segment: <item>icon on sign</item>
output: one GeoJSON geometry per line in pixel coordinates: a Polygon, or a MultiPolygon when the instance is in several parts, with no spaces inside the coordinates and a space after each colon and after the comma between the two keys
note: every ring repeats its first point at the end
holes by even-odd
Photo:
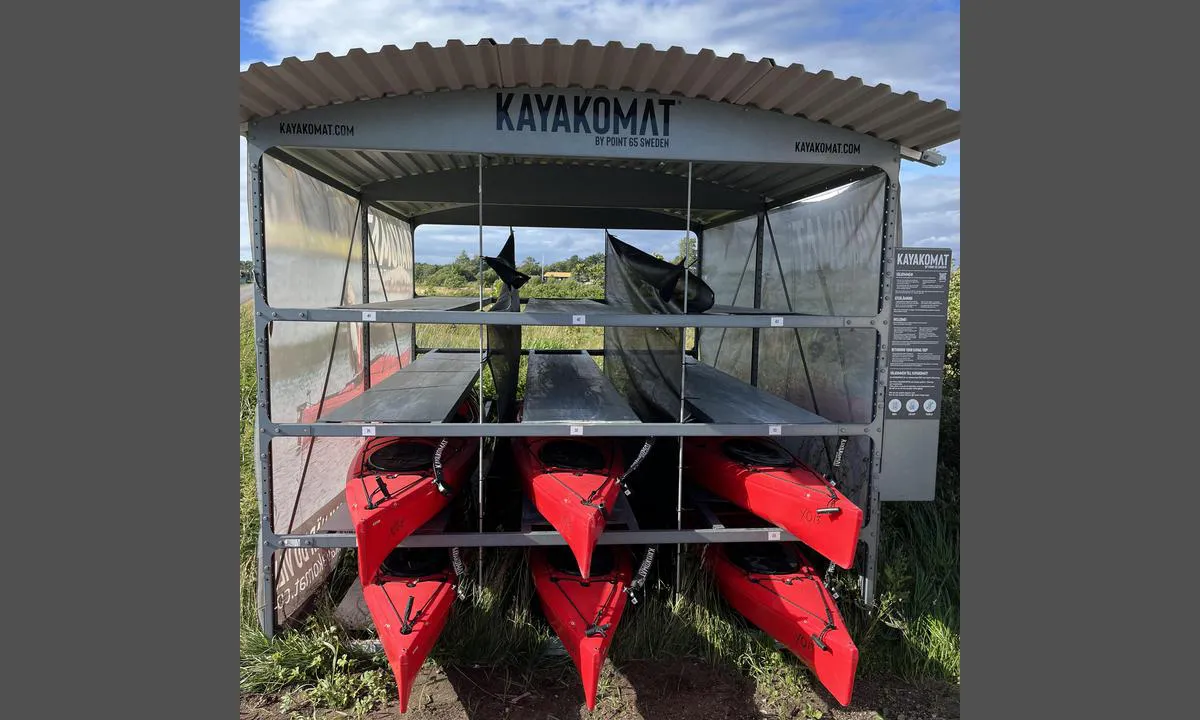
{"type": "Polygon", "coordinates": [[[906,404],[906,410],[911,413],[917,411],[919,407],[919,402],[915,399],[909,399],[906,404]]]}
{"type": "Polygon", "coordinates": [[[900,411],[902,404],[899,399],[892,399],[889,403],[888,407],[890,411],[894,413],[900,411]]]}
{"type": "Polygon", "coordinates": [[[923,407],[925,412],[930,413],[934,412],[938,404],[932,399],[927,399],[924,403],[923,407]]]}

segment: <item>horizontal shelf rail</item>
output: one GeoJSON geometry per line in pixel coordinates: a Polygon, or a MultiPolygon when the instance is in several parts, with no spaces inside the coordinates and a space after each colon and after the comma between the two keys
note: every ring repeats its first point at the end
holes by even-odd
{"type": "Polygon", "coordinates": [[[751,437],[774,436],[805,437],[862,435],[881,432],[882,423],[878,421],[868,424],[807,423],[803,424],[729,424],[650,422],[602,422],[574,423],[570,422],[470,423],[277,423],[262,422],[261,433],[269,437],[502,437],[552,437],[575,436],[610,437],[709,437],[730,436],[751,437]]]}
{"type": "Polygon", "coordinates": [[[647,327],[678,328],[708,327],[713,328],[880,328],[888,324],[884,316],[833,316],[748,314],[744,315],[724,314],[662,314],[611,312],[576,314],[545,312],[492,312],[437,310],[354,310],[336,308],[275,308],[259,306],[256,311],[259,318],[269,321],[302,322],[370,322],[377,323],[523,326],[647,327]]]}
{"type": "MultiPolygon", "coordinates": [[[[712,528],[673,530],[610,530],[601,534],[597,542],[601,545],[716,544],[743,542],[790,542],[798,540],[795,536],[779,528],[712,528]]],[[[463,532],[415,534],[405,539],[399,546],[414,548],[466,547],[510,547],[561,546],[566,544],[561,534],[551,529],[523,532],[463,532]]],[[[357,543],[354,533],[341,532],[306,535],[281,535],[265,538],[265,545],[278,549],[301,548],[355,548],[357,543]]]]}

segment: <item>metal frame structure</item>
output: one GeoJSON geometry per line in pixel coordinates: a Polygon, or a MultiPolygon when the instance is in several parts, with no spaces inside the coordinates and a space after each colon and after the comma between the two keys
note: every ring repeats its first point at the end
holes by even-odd
{"type": "MultiPolygon", "coordinates": [[[[657,164],[688,184],[684,212],[644,210],[637,200],[660,192],[652,177],[638,177],[616,151],[588,147],[586,153],[549,147],[531,162],[512,164],[496,159],[534,157],[523,136],[471,137],[457,120],[444,128],[418,125],[421,112],[453,120],[480,108],[479,91],[451,83],[419,95],[382,88],[410,77],[447,76],[470,47],[452,43],[440,51],[413,48],[414,57],[398,60],[391,48],[369,56],[357,50],[342,59],[321,56],[307,63],[288,61],[274,70],[257,64],[243,73],[243,120],[248,143],[248,180],[255,280],[254,310],[258,395],[256,454],[260,508],[260,620],[267,634],[275,632],[273,553],[290,548],[354,548],[353,532],[277,533],[273,522],[271,439],[382,436],[455,437],[518,437],[867,436],[872,443],[866,524],[860,537],[868,549],[860,577],[864,598],[873,598],[881,491],[873,483],[882,473],[885,387],[898,233],[899,165],[901,158],[937,162],[931,145],[865,136],[861,127],[915,132],[935,146],[957,136],[957,112],[876,88],[808,72],[781,85],[773,64],[735,79],[733,58],[714,70],[697,71],[706,55],[669,73],[666,63],[657,68],[701,97],[705,82],[742,90],[733,104],[775,88],[752,109],[709,100],[689,100],[688,110],[713,115],[705,121],[714,128],[741,115],[784,138],[825,133],[835,142],[861,142],[867,152],[845,158],[823,152],[786,159],[772,171],[783,176],[802,166],[817,169],[785,180],[782,193],[720,187],[697,176],[700,167],[711,177],[715,162],[761,164],[777,150],[759,151],[752,140],[736,141],[728,157],[669,158],[657,164]],[[420,324],[475,325],[480,327],[479,365],[486,363],[486,325],[676,328],[751,328],[755,348],[762,328],[860,328],[877,332],[873,421],[865,423],[685,423],[682,397],[678,422],[486,422],[481,411],[479,423],[275,422],[271,419],[269,329],[273,323],[361,323],[368,349],[371,324],[408,323],[414,326],[420,324]],[[617,226],[614,218],[647,227],[695,231],[700,264],[704,258],[704,229],[757,215],[754,308],[724,308],[704,314],[650,315],[613,310],[602,303],[562,303],[560,312],[534,308],[517,313],[489,313],[481,279],[478,301],[464,299],[472,308],[432,309],[427,302],[370,298],[368,207],[413,223],[478,224],[481,267],[484,224],[617,226]],[[771,210],[858,178],[868,169],[886,172],[878,313],[862,316],[816,316],[762,310],[763,244],[771,210]],[[270,305],[267,272],[262,158],[267,153],[358,200],[362,230],[362,303],[338,307],[302,308],[270,305]],[[355,155],[378,169],[386,153],[439,153],[454,165],[428,179],[417,174],[380,179],[356,175],[355,155]],[[854,121],[854,127],[815,124],[810,103],[808,118],[765,112],[797,105],[797,96],[854,121]],[[589,199],[563,183],[591,179],[601,184],[635,176],[641,184],[607,196],[597,190],[595,207],[579,206],[589,199]],[[339,122],[357,135],[313,135],[297,140],[293,129],[339,122]],[[515,181],[535,184],[536,164],[559,161],[530,192],[542,200],[534,203],[513,188],[515,181]],[[494,197],[486,193],[485,170],[499,172],[501,190],[494,197]],[[320,94],[304,77],[323,78],[327,102],[312,102],[320,94]],[[372,87],[370,92],[346,99],[356,81],[372,87]],[[404,118],[385,127],[377,118],[404,118]]],[[[614,529],[600,536],[601,544],[682,544],[795,540],[779,528],[683,528],[683,476],[681,455],[676,529],[614,529]]],[[[413,535],[404,544],[416,547],[512,547],[565,544],[554,531],[484,532],[481,472],[479,532],[413,535]]],[[[482,61],[470,60],[477,76],[491,73],[486,49],[495,48],[499,78],[474,87],[531,89],[528,78],[504,76],[506,49],[539,47],[516,42],[506,47],[484,40],[482,61]]],[[[645,102],[676,102],[686,90],[660,88],[645,102]]],[[[669,153],[686,155],[701,146],[685,134],[669,153]]],[[[366,388],[370,388],[370,351],[362,359],[366,388]]],[[[687,349],[683,348],[680,377],[686,382],[687,349]]],[[[756,385],[759,371],[755,352],[750,385],[756,385]]],[[[571,87],[560,78],[541,89],[571,87]]],[[[481,442],[479,468],[486,469],[481,442]]]]}

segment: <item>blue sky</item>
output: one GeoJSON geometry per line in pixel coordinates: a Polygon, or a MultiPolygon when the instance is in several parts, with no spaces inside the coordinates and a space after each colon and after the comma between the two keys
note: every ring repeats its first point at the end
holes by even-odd
{"type": "MultiPolygon", "coordinates": [[[[810,70],[828,69],[838,77],[859,76],[867,84],[886,83],[899,92],[915,91],[924,99],[941,98],[952,108],[959,109],[959,1],[797,0],[765,6],[738,0],[497,0],[490,2],[419,0],[241,0],[241,67],[259,61],[274,64],[291,55],[306,61],[321,51],[341,56],[354,47],[372,52],[389,43],[404,49],[424,40],[437,47],[454,38],[471,44],[486,36],[502,42],[521,36],[533,43],[552,37],[566,44],[582,38],[599,45],[616,39],[627,46],[647,42],[662,49],[677,45],[692,53],[707,47],[724,56],[738,51],[751,60],[769,56],[778,64],[802,63],[810,70]]],[[[948,161],[937,169],[906,162],[902,166],[902,216],[905,246],[949,247],[960,260],[959,207],[959,142],[939,148],[948,161]]],[[[548,262],[575,253],[585,255],[602,250],[602,235],[587,231],[518,229],[518,255],[546,256],[548,262]]],[[[418,261],[439,262],[478,245],[477,228],[425,228],[418,230],[415,249],[418,261]]],[[[679,234],[642,232],[628,239],[647,250],[673,254],[679,234]]],[[[242,151],[239,178],[242,185],[240,255],[250,257],[244,182],[244,140],[239,139],[242,151]]],[[[485,250],[497,249],[507,231],[487,232],[485,250]]]]}

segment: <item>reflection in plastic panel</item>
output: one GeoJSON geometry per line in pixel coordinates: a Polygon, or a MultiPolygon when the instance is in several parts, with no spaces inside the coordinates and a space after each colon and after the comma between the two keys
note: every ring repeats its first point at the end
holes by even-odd
{"type": "MultiPolygon", "coordinates": [[[[376,302],[409,299],[414,296],[412,272],[413,264],[413,231],[408,223],[370,208],[368,212],[370,247],[368,274],[369,301],[376,302]]],[[[371,358],[371,383],[377,384],[411,361],[412,326],[408,324],[372,324],[370,332],[371,358]]]]}
{"type": "MultiPolygon", "coordinates": [[[[754,307],[756,261],[756,232],[760,221],[756,215],[738,221],[706,230],[703,236],[702,276],[713,290],[718,304],[745,307],[754,307]]],[[[700,356],[703,361],[745,382],[751,382],[751,361],[753,330],[741,328],[701,328],[700,333],[700,356]]]]}

